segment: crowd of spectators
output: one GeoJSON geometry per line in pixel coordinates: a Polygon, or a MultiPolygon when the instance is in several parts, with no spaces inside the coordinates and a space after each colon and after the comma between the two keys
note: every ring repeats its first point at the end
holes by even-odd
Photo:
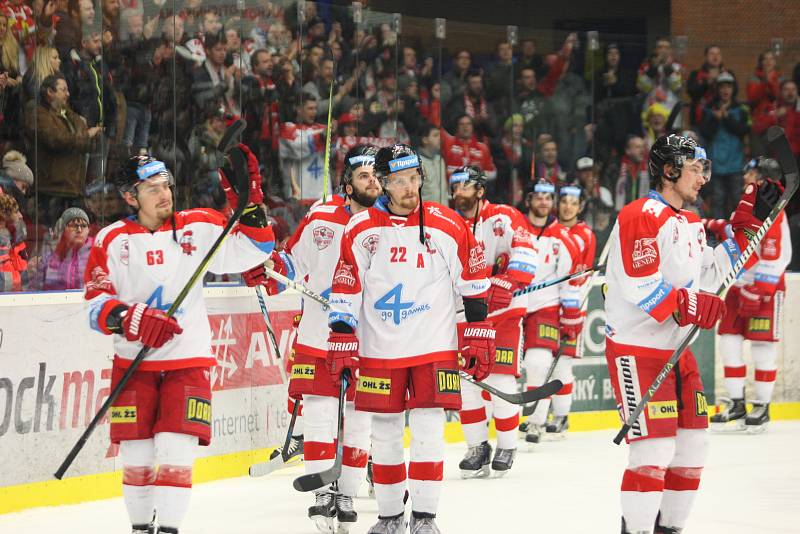
{"type": "Polygon", "coordinates": [[[291,234],[308,206],[336,188],[346,151],[357,144],[409,143],[419,149],[426,174],[424,198],[449,203],[448,175],[458,166],[479,165],[487,174],[489,199],[520,206],[531,182],[542,177],[558,185],[577,181],[586,192],[585,218],[600,236],[600,251],[618,209],[649,191],[648,152],[656,138],[672,129],[700,139],[713,161],[713,177],[697,210],[711,217],[726,218],[738,199],[745,159],[765,152],[763,135],[772,124],[783,126],[796,156],[800,154],[799,64],[790,76],[783,73],[773,50],[759,54],[752,76],[727,69],[721,46],[708,45],[703,64],[692,71],[675,56],[670,38],[659,38],[646,58],[625,58],[626,46],[607,38],[597,53],[575,32],[542,53],[535,39],[499,43],[490,55],[466,49],[438,53],[406,41],[389,23],[355,25],[350,10],[307,1],[301,18],[296,4],[261,1],[241,11],[202,0],[188,0],[183,7],[155,0],[0,0],[0,291],[76,289],[94,235],[102,227],[129,214],[112,184],[119,160],[146,152],[166,162],[176,178],[176,207],[223,207],[225,200],[216,170],[222,163],[216,148],[227,126],[239,116],[248,120],[244,140],[261,159],[268,212],[281,239],[291,234]],[[330,169],[325,169],[326,140],[331,145],[330,169]]]}

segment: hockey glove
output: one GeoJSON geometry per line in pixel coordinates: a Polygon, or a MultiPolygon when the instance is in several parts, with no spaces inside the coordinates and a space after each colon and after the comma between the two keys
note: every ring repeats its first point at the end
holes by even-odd
{"type": "Polygon", "coordinates": [[[490,287],[488,291],[487,301],[488,307],[488,313],[492,313],[498,310],[508,307],[513,299],[513,291],[518,288],[518,283],[505,274],[499,276],[490,278],[490,287]]]}
{"type": "Polygon", "coordinates": [[[750,284],[741,288],[739,294],[739,306],[738,313],[744,317],[753,317],[757,315],[761,309],[762,303],[765,296],[763,290],[754,284],[750,284]]]}
{"type": "Polygon", "coordinates": [[[724,301],[716,295],[711,293],[701,292],[686,288],[682,288],[677,291],[677,308],[673,315],[677,323],[681,326],[686,326],[690,324],[694,324],[704,329],[710,329],[725,315],[725,308],[724,301]]]}
{"type": "MultiPolygon", "coordinates": [[[[257,205],[262,204],[264,199],[262,188],[262,179],[259,169],[259,162],[247,145],[239,143],[238,147],[233,149],[241,151],[245,156],[247,160],[249,179],[249,203],[257,205]]],[[[219,169],[220,180],[227,199],[230,206],[233,207],[237,205],[239,192],[235,188],[228,179],[227,174],[232,176],[233,170],[226,162],[226,165],[219,169]]]]}
{"type": "Polygon", "coordinates": [[[341,376],[344,371],[350,369],[350,376],[355,376],[355,371],[358,367],[359,342],[355,333],[341,333],[332,331],[329,335],[328,340],[328,350],[326,358],[326,367],[330,374],[332,381],[338,386],[341,382],[341,376]]]}
{"type": "Polygon", "coordinates": [[[128,308],[122,322],[122,328],[127,341],[141,341],[144,345],[154,348],[159,348],[172,339],[174,335],[184,332],[174,317],[170,317],[164,312],[141,303],[136,303],[128,308]]]}
{"type": "Polygon", "coordinates": [[[582,331],[583,325],[583,315],[581,312],[580,308],[569,307],[563,307],[562,305],[560,316],[560,327],[562,339],[576,339],[582,331]]]}
{"type": "Polygon", "coordinates": [[[269,260],[265,263],[261,263],[257,265],[249,270],[242,273],[243,282],[249,287],[263,286],[268,295],[274,295],[280,293],[283,288],[278,286],[278,282],[266,274],[266,268],[269,268],[280,274],[286,275],[286,267],[284,262],[277,252],[273,251],[269,260]]]}
{"type": "Polygon", "coordinates": [[[483,380],[490,375],[495,359],[495,330],[489,321],[470,322],[465,328],[460,353],[461,358],[460,365],[462,369],[479,381],[483,380]]]}
{"type": "Polygon", "coordinates": [[[750,238],[758,231],[762,223],[767,217],[772,209],[778,201],[784,189],[780,183],[770,179],[766,179],[760,185],[748,184],[733,214],[731,222],[734,231],[741,230],[750,238]]]}

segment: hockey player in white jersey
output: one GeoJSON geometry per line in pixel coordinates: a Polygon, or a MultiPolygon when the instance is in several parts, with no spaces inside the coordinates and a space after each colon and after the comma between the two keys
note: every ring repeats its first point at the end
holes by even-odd
{"type": "MultiPolygon", "coordinates": [[[[456,211],[464,218],[479,244],[492,271],[491,284],[487,298],[489,318],[496,331],[496,349],[493,373],[483,381],[501,390],[514,392],[518,375],[522,336],[522,320],[526,312],[527,296],[513,297],[513,291],[529,285],[536,271],[537,255],[523,215],[511,206],[490,203],[485,197],[486,176],[478,167],[463,167],[455,170],[449,180],[456,211]]],[[[462,388],[462,407],[460,418],[468,449],[466,456],[459,465],[463,478],[487,477],[490,472],[489,465],[498,477],[506,474],[513,464],[516,451],[516,436],[519,419],[519,407],[493,396],[485,405],[484,398],[489,394],[471,383],[463,383],[462,388]],[[497,437],[497,447],[493,460],[491,446],[488,441],[488,418],[493,415],[497,437]]],[[[459,335],[468,327],[468,323],[459,323],[459,335]]]]}
{"type": "Polygon", "coordinates": [[[406,531],[404,495],[408,473],[412,514],[410,526],[411,534],[439,534],[435,521],[443,478],[445,409],[458,410],[461,406],[456,321],[457,304],[453,288],[460,294],[468,323],[460,349],[462,368],[480,381],[490,374],[494,360],[494,330],[488,320],[485,299],[489,287],[488,272],[482,251],[464,222],[453,210],[432,202],[420,201],[423,172],[418,155],[410,147],[400,144],[378,150],[374,168],[387,195],[386,201],[350,218],[342,241],[341,256],[334,275],[331,302],[328,366],[337,378],[358,367],[359,371],[355,402],[357,408],[373,412],[372,433],[373,478],[379,518],[368,534],[399,534],[406,531]],[[408,470],[404,459],[403,442],[405,410],[409,410],[409,427],[412,434],[408,470]]]}
{"type": "MultiPolygon", "coordinates": [[[[373,147],[361,145],[352,148],[346,155],[340,193],[334,201],[312,207],[282,251],[273,253],[274,270],[293,280],[301,281],[316,294],[329,295],[335,267],[338,261],[344,229],[351,217],[371,207],[380,194],[380,186],[372,171],[376,151],[373,147]]],[[[306,473],[318,473],[330,468],[334,460],[339,388],[332,379],[325,366],[328,332],[326,310],[314,300],[304,298],[302,315],[295,340],[289,395],[297,401],[302,397],[304,416],[304,457],[306,473]]],[[[354,410],[353,401],[356,384],[354,379],[349,386],[344,425],[342,474],[338,482],[338,493],[329,487],[317,490],[315,504],[309,508],[308,514],[322,532],[334,532],[334,518],[338,520],[340,533],[346,532],[358,518],[352,503],[365,476],[369,447],[369,429],[370,413],[354,410]]],[[[262,264],[245,274],[247,285],[264,284],[271,295],[284,290],[285,286],[267,278],[262,264]]]]}
{"type": "MultiPolygon", "coordinates": [[[[137,214],[101,229],[93,245],[85,274],[85,297],[89,302],[91,328],[114,337],[115,355],[112,368],[112,390],[144,344],[151,348],[110,409],[111,441],[119,444],[123,470],[123,495],[134,534],[154,534],[154,515],[157,511],[158,533],[177,533],[189,505],[192,482],[192,468],[198,445],[208,445],[211,438],[211,398],[210,367],[217,364],[211,349],[211,333],[201,285],[194,285],[173,318],[165,313],[226,225],[225,216],[209,208],[173,212],[173,177],[164,164],[147,156],[136,156],[123,163],[116,182],[126,202],[137,214]]],[[[244,145],[240,145],[254,171],[250,175],[251,202],[209,265],[211,273],[238,273],[266,260],[275,246],[273,233],[260,206],[261,180],[254,157],[244,145]]],[[[236,205],[237,194],[222,175],[228,198],[236,205]]]]}
{"type": "MultiPolygon", "coordinates": [[[[719,349],[724,367],[724,384],[730,400],[723,411],[711,417],[712,429],[744,429],[752,433],[763,431],[770,419],[769,408],[777,374],[776,355],[776,345],[781,336],[783,303],[785,288],[785,270],[792,257],[792,245],[787,217],[782,212],[767,233],[755,253],[758,259],[754,266],[746,271],[725,296],[726,315],[719,325],[719,349]],[[755,397],[752,411],[747,414],[744,394],[747,370],[742,354],[743,342],[749,339],[755,370],[754,375],[755,397]]],[[[759,184],[768,178],[779,180],[782,171],[775,160],[761,157],[748,162],[744,170],[744,185],[759,184]]],[[[727,229],[728,221],[715,220],[710,222],[711,229],[716,226],[727,229]]]]}
{"type": "MultiPolygon", "coordinates": [[[[672,135],[658,139],[651,150],[649,166],[655,188],[647,197],[634,201],[623,208],[613,229],[606,273],[608,288],[606,299],[606,356],[613,389],[622,418],[629,415],[693,324],[706,329],[712,328],[724,314],[723,300],[710,291],[715,291],[746,245],[745,232],[755,232],[779,196],[774,184],[759,189],[749,186],[732,219],[735,236],[713,249],[707,246],[704,228],[698,215],[682,209],[685,204],[695,202],[711,174],[711,164],[702,148],[689,138],[672,135]]],[[[707,450],[707,405],[696,360],[691,350],[687,350],[653,396],[628,435],[629,459],[621,484],[622,532],[677,534],[684,528],[698,488],[707,450]]]]}

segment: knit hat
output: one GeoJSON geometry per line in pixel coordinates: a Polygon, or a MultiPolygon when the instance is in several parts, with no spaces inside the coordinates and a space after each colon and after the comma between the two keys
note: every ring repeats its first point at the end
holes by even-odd
{"type": "Polygon", "coordinates": [[[26,164],[26,157],[16,150],[12,150],[3,155],[2,165],[2,169],[5,174],[12,179],[25,183],[29,186],[33,186],[34,178],[32,171],[26,164]]]}
{"type": "Polygon", "coordinates": [[[89,218],[85,211],[77,207],[70,207],[63,212],[56,225],[56,235],[59,236],[62,234],[68,223],[75,219],[83,219],[88,225],[90,222],[89,218]]]}

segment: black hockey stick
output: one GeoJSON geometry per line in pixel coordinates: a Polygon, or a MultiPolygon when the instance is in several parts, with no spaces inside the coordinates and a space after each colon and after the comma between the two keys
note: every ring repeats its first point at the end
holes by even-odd
{"type": "Polygon", "coordinates": [[[665,129],[668,133],[672,132],[674,124],[677,118],[680,114],[684,106],[684,102],[678,101],[673,107],[669,115],[665,124],[665,129]]]}
{"type": "Polygon", "coordinates": [[[490,393],[512,404],[520,405],[531,403],[543,398],[553,395],[563,387],[563,383],[559,380],[550,381],[535,389],[519,393],[507,393],[499,390],[485,383],[475,380],[464,371],[460,371],[461,378],[490,393]]]}
{"type": "Polygon", "coordinates": [[[522,289],[517,290],[513,292],[513,296],[515,297],[528,294],[532,292],[546,288],[567,281],[577,278],[591,272],[600,270],[604,267],[604,263],[599,263],[591,267],[551,280],[546,281],[536,284],[530,285],[522,289]]]}
{"type": "Polygon", "coordinates": [[[322,472],[303,475],[294,480],[293,486],[297,491],[304,492],[312,491],[326,486],[331,484],[339,479],[342,471],[343,451],[344,413],[345,412],[346,392],[350,378],[349,370],[345,370],[342,374],[339,396],[339,400],[337,424],[337,442],[336,453],[333,465],[328,469],[322,472]]]}
{"type": "MultiPolygon", "coordinates": [[[[246,127],[246,121],[240,120],[229,127],[219,144],[218,149],[230,158],[235,170],[235,180],[240,193],[237,205],[226,226],[190,278],[166,313],[168,317],[172,317],[197,281],[201,278],[221,245],[233,227],[237,223],[249,201],[249,179],[246,160],[240,152],[230,152],[237,145],[237,139],[246,127]]],[[[83,433],[64,459],[54,475],[56,479],[61,479],[83,447],[99,423],[105,416],[110,407],[120,394],[133,374],[149,352],[150,347],[145,345],[141,349],[83,433]]]]}
{"type": "MultiPolygon", "coordinates": [[[[775,156],[780,165],[785,177],[785,190],[755,235],[749,240],[748,245],[742,253],[717,290],[716,295],[720,295],[730,287],[737,279],[740,271],[761,242],[764,236],[796,192],[799,184],[797,163],[792,153],[788,140],[780,127],[774,126],[768,130],[767,135],[769,149],[775,156]]],[[[628,417],[620,430],[613,440],[615,444],[620,444],[640,416],[648,402],[663,383],[682,355],[699,329],[696,324],[681,342],[628,417]]]]}
{"type": "MultiPolygon", "coordinates": [[[[544,380],[545,384],[551,378],[557,364],[561,356],[561,349],[559,349],[556,354],[549,368],[546,376],[544,380]]],[[[532,405],[523,407],[522,414],[524,416],[529,416],[533,414],[538,406],[541,399],[537,399],[532,405]]]]}
{"type": "Polygon", "coordinates": [[[295,401],[293,408],[292,413],[285,440],[280,454],[266,461],[253,464],[249,469],[249,475],[252,477],[261,477],[281,468],[288,462],[288,452],[294,428],[299,411],[300,405],[300,401],[295,401]]]}

